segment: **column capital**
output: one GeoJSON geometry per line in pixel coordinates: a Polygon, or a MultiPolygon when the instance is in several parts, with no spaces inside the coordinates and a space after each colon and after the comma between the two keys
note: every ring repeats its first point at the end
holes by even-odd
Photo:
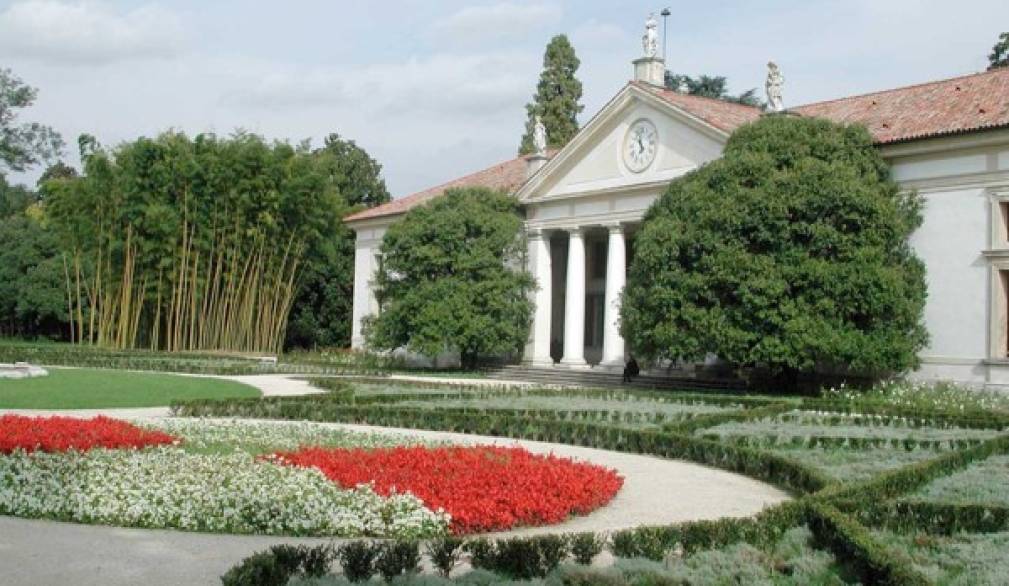
{"type": "Polygon", "coordinates": [[[603,223],[603,227],[607,229],[610,234],[621,234],[624,232],[625,228],[624,224],[620,222],[611,222],[607,223],[603,223]]]}
{"type": "Polygon", "coordinates": [[[567,232],[570,236],[582,236],[586,230],[586,227],[582,226],[571,227],[563,228],[563,230],[567,232]]]}
{"type": "Polygon", "coordinates": [[[546,230],[538,227],[528,228],[526,232],[527,232],[527,237],[531,240],[537,240],[545,238],[546,234],[545,235],[546,230]]]}

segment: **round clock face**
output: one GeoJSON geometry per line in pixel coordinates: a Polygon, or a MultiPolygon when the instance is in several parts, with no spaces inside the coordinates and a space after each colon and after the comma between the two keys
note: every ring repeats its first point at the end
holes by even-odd
{"type": "Polygon", "coordinates": [[[655,126],[647,120],[637,120],[630,128],[624,142],[623,156],[626,166],[633,172],[637,173],[646,169],[656,157],[658,142],[658,135],[655,126]]]}

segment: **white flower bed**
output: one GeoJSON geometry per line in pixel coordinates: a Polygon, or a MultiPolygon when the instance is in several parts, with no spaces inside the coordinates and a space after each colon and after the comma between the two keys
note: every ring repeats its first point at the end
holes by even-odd
{"type": "Polygon", "coordinates": [[[303,422],[178,418],[169,418],[155,421],[133,420],[134,424],[162,431],[182,439],[185,447],[191,450],[203,450],[231,446],[236,450],[261,451],[291,451],[303,446],[316,446],[362,448],[390,447],[400,445],[416,445],[424,442],[378,434],[349,431],[324,424],[303,422]]]}
{"type": "Polygon", "coordinates": [[[428,537],[445,533],[450,520],[448,514],[430,511],[411,493],[384,498],[365,485],[351,490],[342,489],[317,470],[274,464],[245,451],[293,449],[305,444],[353,447],[379,447],[398,442],[376,435],[354,433],[319,425],[292,423],[171,420],[148,424],[183,438],[183,446],[153,448],[139,451],[98,449],[85,453],[16,453],[0,456],[0,514],[147,528],[169,528],[198,531],[282,535],[428,537]],[[237,450],[220,453],[191,453],[191,449],[212,451],[231,445],[237,450]]]}

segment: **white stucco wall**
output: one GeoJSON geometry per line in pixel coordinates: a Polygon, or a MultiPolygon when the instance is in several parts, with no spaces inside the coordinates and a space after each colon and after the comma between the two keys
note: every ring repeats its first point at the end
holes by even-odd
{"type": "Polygon", "coordinates": [[[1006,302],[992,295],[992,279],[997,272],[990,257],[993,223],[1001,220],[991,213],[994,194],[1009,185],[1009,135],[991,134],[925,141],[883,149],[883,154],[891,164],[893,176],[905,189],[918,191],[924,200],[923,223],[911,239],[912,247],[927,267],[928,298],[924,318],[930,337],[929,345],[921,354],[921,367],[910,376],[924,380],[952,380],[1003,389],[1009,381],[1009,365],[1003,356],[998,356],[991,339],[993,331],[1003,332],[1009,325],[1000,316],[998,305],[1006,302]]]}
{"type": "Polygon", "coordinates": [[[378,306],[372,288],[372,281],[378,269],[378,256],[381,240],[388,226],[395,218],[391,218],[384,221],[365,223],[351,226],[356,235],[355,244],[352,339],[351,344],[353,349],[364,349],[365,342],[362,330],[362,322],[364,318],[377,312],[378,306]]]}

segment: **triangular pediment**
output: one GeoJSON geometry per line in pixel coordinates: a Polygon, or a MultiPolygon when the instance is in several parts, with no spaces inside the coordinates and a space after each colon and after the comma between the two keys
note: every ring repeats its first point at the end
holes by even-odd
{"type": "Polygon", "coordinates": [[[629,84],[580,130],[577,135],[516,193],[521,201],[527,203],[630,188],[636,186],[668,182],[711,160],[720,157],[728,134],[634,84],[629,84]],[[643,170],[634,170],[628,164],[624,153],[629,129],[641,119],[651,123],[658,134],[656,155],[643,170]]]}

